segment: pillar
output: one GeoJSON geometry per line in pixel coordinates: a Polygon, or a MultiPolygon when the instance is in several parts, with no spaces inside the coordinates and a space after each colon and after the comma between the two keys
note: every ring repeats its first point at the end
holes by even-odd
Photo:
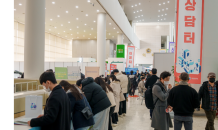
{"type": "Polygon", "coordinates": [[[44,72],[44,63],[45,43],[45,0],[26,0],[25,21],[25,30],[24,49],[24,78],[33,79],[38,79],[40,75],[44,72]]]}
{"type": "Polygon", "coordinates": [[[97,66],[101,67],[100,68],[100,73],[98,74],[102,75],[105,75],[105,58],[106,48],[105,50],[106,42],[106,13],[98,13],[97,18],[97,66]]]}
{"type": "Polygon", "coordinates": [[[117,37],[117,44],[123,44],[123,34],[121,33],[119,33],[117,37]]]}

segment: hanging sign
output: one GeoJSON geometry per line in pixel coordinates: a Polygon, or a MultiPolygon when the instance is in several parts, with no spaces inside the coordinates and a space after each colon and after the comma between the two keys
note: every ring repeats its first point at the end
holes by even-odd
{"type": "Polygon", "coordinates": [[[116,56],[118,58],[125,58],[125,45],[117,45],[116,56]]]}
{"type": "Polygon", "coordinates": [[[201,84],[201,80],[202,60],[202,46],[203,30],[204,4],[204,0],[177,0],[177,18],[176,33],[176,37],[175,66],[175,72],[174,72],[176,79],[176,81],[179,81],[179,77],[180,73],[185,72],[189,74],[190,78],[189,83],[196,84],[201,84]]]}
{"type": "Polygon", "coordinates": [[[90,67],[86,66],[85,69],[85,76],[88,77],[92,77],[94,79],[97,77],[99,77],[99,71],[100,67],[90,67]]]}
{"type": "Polygon", "coordinates": [[[127,56],[126,67],[129,68],[134,68],[134,62],[135,50],[135,46],[128,46],[127,49],[127,56]]]}
{"type": "Polygon", "coordinates": [[[110,72],[111,72],[115,69],[117,69],[117,65],[113,64],[110,64],[110,72]]]}

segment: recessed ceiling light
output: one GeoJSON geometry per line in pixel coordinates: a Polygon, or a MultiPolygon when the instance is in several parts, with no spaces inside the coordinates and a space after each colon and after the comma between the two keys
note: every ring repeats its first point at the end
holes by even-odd
{"type": "Polygon", "coordinates": [[[134,7],[133,5],[132,7],[134,7]]]}
{"type": "Polygon", "coordinates": [[[143,16],[142,14],[141,16],[143,16]]]}
{"type": "Polygon", "coordinates": [[[68,13],[68,11],[65,12],[68,13]]]}
{"type": "Polygon", "coordinates": [[[170,1],[167,2],[170,3],[170,1]]]}
{"type": "Polygon", "coordinates": [[[79,26],[76,27],[79,28],[79,26]]]}
{"type": "Polygon", "coordinates": [[[165,9],[168,10],[168,8],[165,9]]]}
{"type": "Polygon", "coordinates": [[[63,26],[63,24],[60,25],[63,26]]]}
{"type": "Polygon", "coordinates": [[[88,14],[85,15],[88,16],[88,14]]]}
{"type": "Polygon", "coordinates": [[[76,33],[79,34],[79,32],[76,33]]]}
{"type": "Polygon", "coordinates": [[[55,2],[52,2],[52,4],[55,4],[55,2]]]}
{"type": "Polygon", "coordinates": [[[90,2],[90,0],[86,1],[89,2],[90,2]]]}
{"type": "Polygon", "coordinates": [[[141,5],[141,3],[138,4],[141,5]]]}
{"type": "Polygon", "coordinates": [[[13,10],[16,11],[16,9],[13,10]]]}
{"type": "Polygon", "coordinates": [[[110,33],[109,34],[110,36],[110,33]]]}
{"type": "Polygon", "coordinates": [[[99,10],[96,11],[99,12],[99,10]]]}
{"type": "Polygon", "coordinates": [[[95,22],[97,21],[92,21],[95,22]]]}
{"type": "Polygon", "coordinates": [[[142,11],[141,9],[140,11],[142,11]]]}
{"type": "Polygon", "coordinates": [[[157,11],[160,12],[160,10],[157,11]]]}
{"type": "Polygon", "coordinates": [[[139,21],[141,21],[140,19],[139,21]]]}
{"type": "Polygon", "coordinates": [[[66,35],[65,37],[67,37],[66,35]]]}
{"type": "Polygon", "coordinates": [[[87,25],[86,23],[85,25],[87,25]]]}
{"type": "Polygon", "coordinates": [[[45,7],[45,9],[46,9],[46,8],[45,7]]]}
{"type": "Polygon", "coordinates": [[[165,4],[165,2],[162,3],[165,4]]]}
{"type": "Polygon", "coordinates": [[[58,32],[58,34],[59,34],[59,33],[58,32]]]}
{"type": "Polygon", "coordinates": [[[138,17],[140,17],[139,15],[138,17]]]}
{"type": "Polygon", "coordinates": [[[163,16],[162,14],[161,16],[163,16]]]}
{"type": "Polygon", "coordinates": [[[137,5],[138,4],[134,5],[137,6],[137,5]]]}
{"type": "Polygon", "coordinates": [[[138,11],[137,10],[137,12],[138,12],[138,11]]]}
{"type": "Polygon", "coordinates": [[[162,19],[161,20],[162,22],[162,19]]]}
{"type": "Polygon", "coordinates": [[[88,39],[90,39],[89,37],[88,39]]]}
{"type": "Polygon", "coordinates": [[[86,32],[85,29],[84,32],[86,32]]]}
{"type": "Polygon", "coordinates": [[[70,23],[70,22],[71,21],[67,22],[70,23]]]}
{"type": "Polygon", "coordinates": [[[84,34],[83,37],[85,37],[84,34]]]}
{"type": "Polygon", "coordinates": [[[75,7],[78,8],[78,6],[75,7]]]}
{"type": "Polygon", "coordinates": [[[60,17],[60,15],[57,15],[57,17],[60,17]]]}
{"type": "Polygon", "coordinates": [[[165,15],[167,15],[166,13],[165,15]]]}
{"type": "Polygon", "coordinates": [[[78,18],[75,19],[78,20],[78,18]]]}
{"type": "Polygon", "coordinates": [[[71,28],[70,30],[72,30],[71,28]]]}
{"type": "Polygon", "coordinates": [[[92,30],[94,29],[92,28],[91,28],[92,30]]]}
{"type": "Polygon", "coordinates": [[[72,35],[72,34],[71,33],[71,35],[72,35]]]}
{"type": "Polygon", "coordinates": [[[112,24],[110,23],[109,23],[110,25],[112,24]]]}
{"type": "Polygon", "coordinates": [[[115,27],[114,29],[116,29],[115,27]]]}
{"type": "Polygon", "coordinates": [[[64,32],[65,32],[65,31],[64,30],[64,32]]]}
{"type": "Polygon", "coordinates": [[[55,28],[56,28],[56,27],[55,26],[55,28]]]}
{"type": "Polygon", "coordinates": [[[138,21],[137,20],[137,22],[138,22],[138,21]]]}
{"type": "Polygon", "coordinates": [[[91,34],[90,33],[90,35],[91,35],[91,34]]]}
{"type": "Polygon", "coordinates": [[[135,12],[134,11],[134,13],[135,13],[135,12]]]}
{"type": "Polygon", "coordinates": [[[51,21],[53,20],[51,19],[50,19],[51,21]]]}
{"type": "Polygon", "coordinates": [[[50,28],[49,31],[51,30],[50,28]]]}
{"type": "Polygon", "coordinates": [[[160,17],[160,15],[157,16],[160,17]]]}
{"type": "Polygon", "coordinates": [[[79,38],[78,36],[77,38],[79,38]]]}
{"type": "Polygon", "coordinates": [[[21,6],[23,4],[20,3],[19,5],[21,6]]]}
{"type": "Polygon", "coordinates": [[[164,11],[164,9],[161,10],[164,11]]]}
{"type": "Polygon", "coordinates": [[[158,19],[158,21],[159,21],[159,20],[158,19]]]}
{"type": "Polygon", "coordinates": [[[95,38],[96,38],[96,37],[95,36],[95,38]]]}
{"type": "Polygon", "coordinates": [[[113,35],[112,37],[114,37],[113,35]]]}
{"type": "Polygon", "coordinates": [[[117,33],[119,33],[118,31],[117,33]]]}

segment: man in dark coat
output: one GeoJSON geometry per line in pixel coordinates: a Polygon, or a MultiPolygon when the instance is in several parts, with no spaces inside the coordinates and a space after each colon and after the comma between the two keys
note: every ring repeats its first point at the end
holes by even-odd
{"type": "MultiPolygon", "coordinates": [[[[152,75],[149,79],[148,77],[147,80],[145,84],[145,88],[149,89],[148,88],[149,86],[152,90],[154,84],[156,83],[159,78],[159,77],[156,76],[157,72],[157,70],[158,69],[154,68],[152,70],[152,75]]],[[[150,109],[150,118],[152,118],[153,109],[150,109]]]]}
{"type": "Polygon", "coordinates": [[[110,108],[111,104],[110,101],[105,92],[102,88],[102,87],[93,81],[95,80],[91,77],[85,78],[87,79],[82,80],[82,90],[84,93],[92,109],[94,116],[95,125],[93,125],[93,129],[103,130],[108,129],[109,115],[110,108]]]}
{"type": "Polygon", "coordinates": [[[206,125],[205,130],[215,130],[214,125],[214,121],[216,116],[216,112],[218,109],[218,82],[215,82],[216,77],[215,73],[211,72],[212,73],[209,73],[207,77],[208,77],[208,81],[205,81],[200,88],[199,91],[198,96],[199,94],[199,100],[200,102],[202,98],[202,108],[204,109],[207,119],[208,120],[206,125]]]}
{"type": "Polygon", "coordinates": [[[40,115],[36,118],[35,118],[28,122],[28,124],[32,127],[41,127],[41,130],[70,130],[71,112],[70,105],[70,101],[68,97],[65,92],[60,85],[58,85],[53,72],[44,72],[40,77],[39,82],[45,87],[44,89],[48,92],[52,91],[46,102],[46,105],[44,109],[44,115],[40,115]]]}

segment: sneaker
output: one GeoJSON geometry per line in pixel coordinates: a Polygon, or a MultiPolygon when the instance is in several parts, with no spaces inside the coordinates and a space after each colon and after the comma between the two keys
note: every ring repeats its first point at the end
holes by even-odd
{"type": "Polygon", "coordinates": [[[123,113],[123,116],[126,116],[126,113],[123,113]]]}
{"type": "Polygon", "coordinates": [[[115,127],[119,125],[117,124],[113,124],[112,122],[112,127],[115,127]]]}

